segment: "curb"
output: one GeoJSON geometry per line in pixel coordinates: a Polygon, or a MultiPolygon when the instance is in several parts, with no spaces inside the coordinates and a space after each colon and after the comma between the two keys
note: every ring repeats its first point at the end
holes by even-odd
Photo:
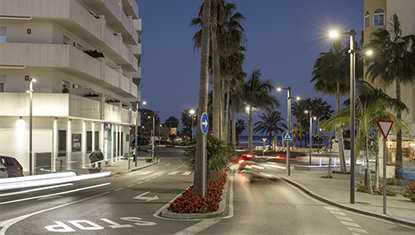
{"type": "Polygon", "coordinates": [[[217,211],[210,213],[176,213],[168,211],[167,208],[170,204],[172,202],[177,198],[181,196],[181,194],[180,194],[170,201],[162,210],[160,214],[161,217],[170,218],[168,219],[187,220],[199,219],[201,220],[211,218],[222,217],[226,214],[225,212],[227,204],[227,195],[229,188],[229,177],[227,177],[227,180],[224,187],[223,192],[222,199],[219,204],[219,208],[217,211]]]}
{"type": "Polygon", "coordinates": [[[390,217],[386,215],[377,214],[372,212],[365,211],[347,206],[331,201],[314,193],[302,185],[296,182],[290,180],[283,177],[280,178],[282,179],[288,183],[296,187],[307,194],[313,198],[325,203],[331,205],[350,211],[357,213],[382,219],[397,223],[403,224],[411,227],[415,227],[415,223],[403,220],[390,217]]]}
{"type": "Polygon", "coordinates": [[[132,169],[131,168],[129,172],[140,170],[154,165],[159,163],[160,162],[160,158],[158,158],[158,160],[156,162],[149,164],[145,166],[139,167],[132,169]]]}

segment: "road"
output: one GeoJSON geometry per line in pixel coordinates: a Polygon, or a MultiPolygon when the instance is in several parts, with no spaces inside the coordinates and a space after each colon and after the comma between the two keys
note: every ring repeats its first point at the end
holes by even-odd
{"type": "Polygon", "coordinates": [[[282,180],[256,180],[251,183],[244,173],[230,173],[230,195],[234,195],[228,204],[230,213],[222,218],[184,221],[161,218],[156,213],[192,183],[194,177],[182,163],[180,155],[176,150],[158,150],[162,161],[156,165],[137,171],[120,175],[113,178],[103,178],[73,183],[63,187],[15,195],[0,195],[0,234],[110,234],[415,234],[415,229],[352,213],[333,207],[310,198],[282,180]]]}

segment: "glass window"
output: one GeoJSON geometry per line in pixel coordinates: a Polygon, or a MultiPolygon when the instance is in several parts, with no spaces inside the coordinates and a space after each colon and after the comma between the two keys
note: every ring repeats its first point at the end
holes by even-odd
{"type": "Polygon", "coordinates": [[[86,145],[87,149],[85,150],[89,153],[90,152],[92,152],[92,131],[87,131],[86,135],[87,133],[86,141],[87,141],[86,145]]]}
{"type": "Polygon", "coordinates": [[[369,26],[369,13],[367,10],[364,17],[364,28],[368,28],[369,26]]]}
{"type": "Polygon", "coordinates": [[[59,130],[58,135],[58,152],[59,150],[58,156],[66,156],[66,143],[67,145],[66,138],[66,131],[64,130],[59,130]]]}
{"type": "Polygon", "coordinates": [[[379,8],[374,11],[374,19],[373,26],[384,26],[385,24],[384,18],[385,16],[384,10],[380,8],[379,8]]]}
{"type": "Polygon", "coordinates": [[[6,42],[6,27],[0,27],[0,42],[6,42]]]}

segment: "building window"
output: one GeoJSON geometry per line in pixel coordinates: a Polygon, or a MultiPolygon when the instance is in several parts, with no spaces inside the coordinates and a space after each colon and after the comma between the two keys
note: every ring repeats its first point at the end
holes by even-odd
{"type": "Polygon", "coordinates": [[[66,143],[67,145],[66,136],[66,131],[64,130],[59,130],[58,133],[58,156],[66,156],[66,143]]]}
{"type": "Polygon", "coordinates": [[[369,26],[369,12],[367,11],[365,12],[364,21],[364,28],[368,28],[369,26]]]}
{"type": "Polygon", "coordinates": [[[0,92],[5,92],[5,87],[4,89],[5,82],[6,78],[5,80],[6,76],[4,75],[0,75],[0,92]]]}
{"type": "Polygon", "coordinates": [[[6,27],[0,27],[0,42],[6,42],[6,27]]]}
{"type": "Polygon", "coordinates": [[[383,9],[379,8],[374,11],[374,21],[373,26],[384,26],[385,24],[385,20],[384,22],[385,16],[385,14],[383,9]]]}
{"type": "Polygon", "coordinates": [[[70,44],[70,38],[66,36],[63,36],[63,44],[67,45],[70,44]]]}

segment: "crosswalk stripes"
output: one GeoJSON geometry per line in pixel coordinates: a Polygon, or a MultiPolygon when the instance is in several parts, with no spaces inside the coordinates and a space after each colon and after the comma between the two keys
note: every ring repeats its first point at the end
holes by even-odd
{"type": "Polygon", "coordinates": [[[187,171],[182,174],[183,175],[189,175],[193,172],[189,171],[187,171]]]}
{"type": "Polygon", "coordinates": [[[169,175],[175,175],[179,173],[181,171],[173,171],[169,173],[167,174],[169,175]]]}

